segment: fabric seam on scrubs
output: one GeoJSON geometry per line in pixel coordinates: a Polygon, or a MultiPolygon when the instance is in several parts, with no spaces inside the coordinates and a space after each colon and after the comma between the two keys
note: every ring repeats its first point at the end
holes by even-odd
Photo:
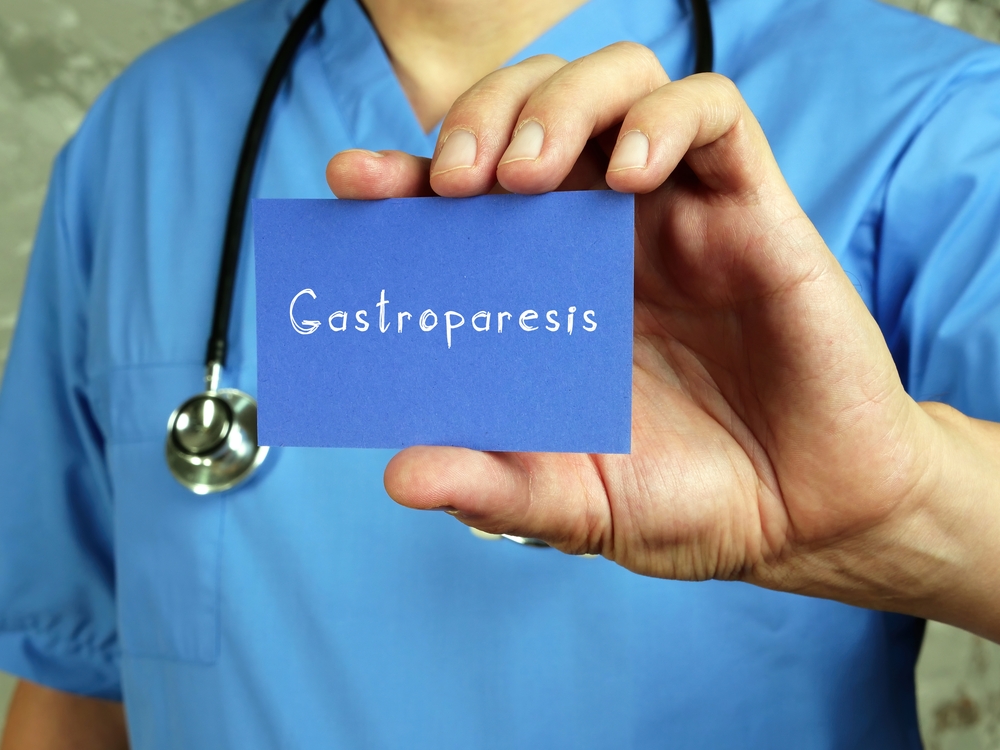
{"type": "MultiPolygon", "coordinates": [[[[46,617],[38,616],[25,616],[7,619],[0,619],[0,632],[11,634],[23,633],[28,634],[44,635],[52,639],[53,643],[67,646],[66,651],[81,652],[102,656],[106,660],[115,660],[121,651],[118,647],[103,647],[94,643],[94,639],[67,639],[54,633],[54,628],[64,619],[59,616],[46,617]]],[[[75,624],[88,624],[91,620],[85,617],[77,618],[65,618],[75,624]]]]}
{"type": "MultiPolygon", "coordinates": [[[[879,313],[878,297],[879,281],[882,270],[882,226],[886,217],[886,205],[899,168],[922,133],[947,106],[952,99],[962,93],[965,88],[992,76],[1000,76],[1000,50],[990,44],[974,52],[964,63],[950,70],[948,75],[940,77],[936,82],[936,90],[930,97],[926,113],[914,127],[894,158],[878,188],[873,193],[870,205],[879,202],[877,219],[878,229],[878,242],[873,260],[872,301],[872,312],[887,342],[894,338],[895,331],[886,330],[885,325],[891,322],[898,326],[902,320],[886,321],[879,313]]],[[[904,382],[905,389],[910,392],[913,383],[904,382]]]]}

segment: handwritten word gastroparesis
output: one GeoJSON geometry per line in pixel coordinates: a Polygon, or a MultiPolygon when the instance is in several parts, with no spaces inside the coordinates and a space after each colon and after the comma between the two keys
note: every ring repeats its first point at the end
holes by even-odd
{"type": "MultiPolygon", "coordinates": [[[[513,329],[515,325],[521,330],[528,332],[538,331],[544,322],[544,330],[552,333],[561,332],[573,335],[576,306],[570,306],[566,312],[564,320],[560,318],[560,311],[554,309],[541,312],[531,309],[518,312],[481,310],[471,315],[469,323],[474,332],[484,333],[493,330],[500,334],[513,329]]],[[[444,331],[448,349],[452,348],[453,332],[467,324],[463,313],[452,310],[442,312],[441,319],[433,309],[424,309],[414,322],[414,314],[408,311],[395,311],[395,320],[388,308],[390,303],[383,288],[375,306],[378,310],[378,329],[380,333],[387,333],[395,326],[395,333],[418,329],[424,333],[431,333],[441,324],[444,331]]],[[[299,320],[296,316],[296,305],[304,295],[316,300],[318,295],[307,287],[293,297],[289,306],[289,316],[292,326],[297,333],[304,335],[313,334],[324,325],[322,321],[307,319],[299,320]]],[[[336,310],[327,317],[326,324],[333,332],[346,332],[352,320],[348,311],[336,310]]],[[[370,327],[367,309],[354,310],[352,329],[365,333],[370,327]]],[[[594,310],[589,309],[581,312],[582,322],[579,327],[585,332],[592,332],[598,329],[594,310]]]]}

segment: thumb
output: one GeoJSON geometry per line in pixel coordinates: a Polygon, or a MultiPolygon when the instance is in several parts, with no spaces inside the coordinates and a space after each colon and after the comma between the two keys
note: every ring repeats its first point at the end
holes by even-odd
{"type": "Polygon", "coordinates": [[[387,492],[397,502],[407,507],[425,510],[446,510],[467,525],[492,533],[502,533],[541,539],[564,552],[600,554],[610,549],[612,528],[609,505],[592,457],[584,454],[484,453],[463,448],[420,446],[406,449],[395,456],[387,466],[384,479],[387,492]]]}
{"type": "Polygon", "coordinates": [[[329,162],[326,169],[326,178],[331,190],[338,198],[368,200],[391,198],[414,197],[433,195],[429,182],[429,159],[413,156],[403,152],[390,150],[377,152],[360,149],[350,149],[336,154],[329,162]]]}

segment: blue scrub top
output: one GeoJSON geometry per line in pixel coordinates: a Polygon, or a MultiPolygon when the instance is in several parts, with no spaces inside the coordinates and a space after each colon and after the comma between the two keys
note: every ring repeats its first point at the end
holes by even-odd
{"type": "MultiPolygon", "coordinates": [[[[479,540],[445,514],[408,512],[386,498],[381,479],[388,451],[278,449],[251,483],[222,495],[194,496],[170,478],[163,458],[166,418],[183,399],[200,390],[226,209],[244,126],[269,58],[302,0],[251,0],[184,33],[144,55],[108,88],[55,163],[0,402],[0,668],[59,689],[126,701],[133,748],[298,748],[919,748],[912,674],[924,627],[921,621],[730,583],[677,583],[638,577],[603,561],[479,540]]],[[[713,0],[718,70],[735,79],[762,123],[791,187],[845,267],[885,333],[909,391],[917,398],[944,400],[975,416],[1000,420],[1000,49],[870,0],[713,0]]],[[[371,25],[353,0],[330,0],[275,105],[253,192],[256,197],[325,197],[324,165],[332,154],[349,146],[430,154],[435,136],[422,133],[371,25]]],[[[548,52],[572,59],[624,38],[649,45],[675,79],[691,72],[694,51],[686,0],[592,0],[517,56],[548,52]]],[[[221,383],[255,393],[254,289],[249,232],[236,288],[230,364],[221,383]]]]}

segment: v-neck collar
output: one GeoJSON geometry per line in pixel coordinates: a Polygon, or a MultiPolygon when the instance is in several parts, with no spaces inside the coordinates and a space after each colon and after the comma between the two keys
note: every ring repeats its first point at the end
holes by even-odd
{"type": "MultiPolygon", "coordinates": [[[[425,134],[400,84],[379,36],[357,0],[328,0],[321,16],[322,30],[318,45],[330,89],[349,135],[359,147],[385,148],[384,137],[387,125],[392,128],[396,147],[416,154],[429,155],[433,152],[440,124],[425,134]]],[[[549,29],[511,58],[508,65],[542,53],[554,54],[571,61],[618,41],[631,41],[672,51],[671,59],[664,61],[669,75],[674,78],[689,74],[694,55],[688,0],[590,0],[549,29]]],[[[306,0],[284,0],[287,14],[292,17],[306,0]]]]}

